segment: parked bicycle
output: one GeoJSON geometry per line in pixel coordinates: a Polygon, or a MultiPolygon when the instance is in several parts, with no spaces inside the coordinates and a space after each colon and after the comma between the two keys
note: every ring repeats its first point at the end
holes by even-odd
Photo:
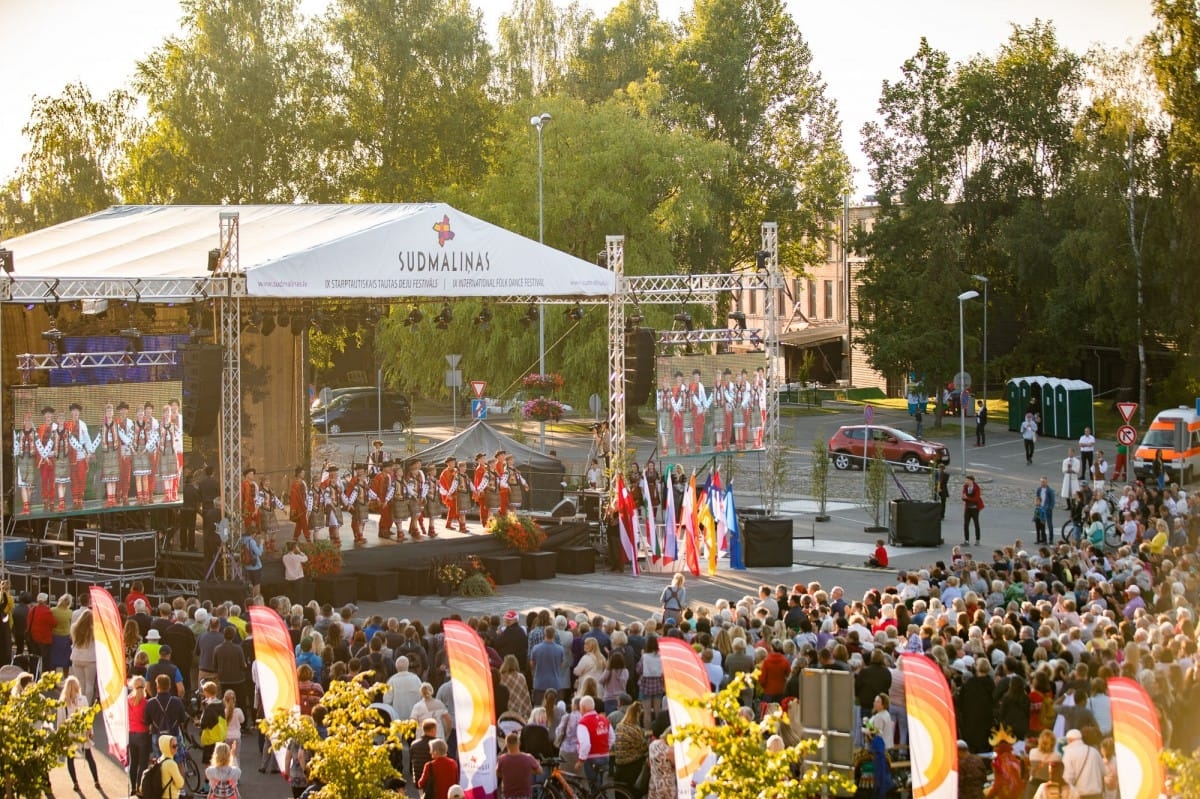
{"type": "Polygon", "coordinates": [[[542,766],[550,768],[550,773],[545,782],[534,786],[534,799],[637,799],[633,790],[628,786],[606,779],[607,763],[599,767],[600,777],[599,785],[592,786],[584,776],[563,771],[560,767],[562,760],[558,757],[541,759],[542,766]]]}

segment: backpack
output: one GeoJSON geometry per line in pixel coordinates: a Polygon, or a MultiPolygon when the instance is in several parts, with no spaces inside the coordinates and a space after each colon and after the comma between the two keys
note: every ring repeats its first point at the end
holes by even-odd
{"type": "Polygon", "coordinates": [[[201,730],[201,746],[207,746],[214,745],[225,741],[228,733],[228,723],[223,712],[219,718],[217,723],[211,727],[207,728],[201,730]]]}
{"type": "Polygon", "coordinates": [[[236,782],[231,779],[223,779],[209,782],[209,791],[208,796],[212,799],[238,799],[239,795],[236,782]]]}
{"type": "Polygon", "coordinates": [[[163,757],[153,761],[142,773],[139,784],[139,791],[142,799],[162,799],[164,791],[162,769],[163,757]]]}

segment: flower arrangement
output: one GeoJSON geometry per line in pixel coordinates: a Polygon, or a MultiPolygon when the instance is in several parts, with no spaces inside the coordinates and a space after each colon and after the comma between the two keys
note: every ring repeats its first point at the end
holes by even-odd
{"type": "Polygon", "coordinates": [[[302,543],[300,548],[309,559],[304,565],[304,572],[307,577],[312,578],[339,574],[342,569],[343,562],[341,550],[330,541],[326,540],[313,540],[315,541],[302,543]]]}
{"type": "Polygon", "coordinates": [[[525,402],[522,408],[522,415],[527,419],[538,421],[557,421],[561,419],[564,413],[563,406],[558,401],[542,397],[538,397],[525,402]]]}
{"type": "Polygon", "coordinates": [[[530,516],[509,513],[492,517],[488,524],[488,532],[504,544],[507,548],[520,552],[534,552],[539,550],[546,537],[544,530],[530,516]]]}
{"type": "Polygon", "coordinates": [[[456,561],[450,560],[436,566],[434,570],[435,580],[439,583],[449,586],[452,590],[457,588],[467,577],[466,569],[456,561]]]}
{"type": "Polygon", "coordinates": [[[552,392],[560,390],[566,382],[560,373],[551,373],[549,374],[530,374],[523,377],[522,382],[523,387],[529,390],[548,392],[552,392]]]}

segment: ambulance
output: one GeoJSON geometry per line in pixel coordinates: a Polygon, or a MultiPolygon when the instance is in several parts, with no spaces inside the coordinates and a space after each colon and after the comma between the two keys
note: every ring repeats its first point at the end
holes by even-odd
{"type": "Polygon", "coordinates": [[[1195,408],[1180,406],[1174,409],[1164,410],[1155,417],[1132,459],[1134,472],[1138,479],[1147,480],[1152,479],[1156,451],[1161,450],[1168,482],[1190,483],[1200,461],[1200,415],[1195,408]]]}

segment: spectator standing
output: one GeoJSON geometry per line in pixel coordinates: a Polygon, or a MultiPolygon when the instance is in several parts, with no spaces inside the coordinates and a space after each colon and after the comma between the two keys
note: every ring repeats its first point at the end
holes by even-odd
{"type": "Polygon", "coordinates": [[[151,757],[151,741],[146,719],[147,699],[145,678],[135,676],[130,682],[127,703],[129,732],[128,761],[128,773],[130,781],[130,795],[137,791],[141,774],[149,764],[151,757]]]}
{"type": "Polygon", "coordinates": [[[91,610],[84,610],[71,627],[71,674],[77,678],[89,706],[95,701],[97,676],[96,669],[96,658],[94,640],[94,620],[91,610]]]}
{"type": "Polygon", "coordinates": [[[1039,485],[1035,491],[1035,523],[1036,543],[1052,543],[1054,534],[1053,515],[1055,496],[1053,488],[1049,486],[1047,477],[1041,476],[1039,485]]]}
{"type": "Polygon", "coordinates": [[[988,420],[988,411],[985,403],[979,399],[976,406],[976,431],[975,429],[976,440],[975,447],[982,447],[986,445],[986,427],[988,420]]]}
{"type": "Polygon", "coordinates": [[[612,748],[613,780],[631,786],[636,780],[648,757],[648,743],[646,733],[641,725],[643,713],[641,702],[632,702],[623,717],[614,729],[614,738],[612,748]]]}
{"type": "Polygon", "coordinates": [[[1093,474],[1093,468],[1095,457],[1096,440],[1091,431],[1091,427],[1085,427],[1084,431],[1078,441],[1080,466],[1080,474],[1083,479],[1091,479],[1093,474]]]}
{"type": "Polygon", "coordinates": [[[959,774],[958,779],[958,799],[984,799],[984,786],[990,774],[990,767],[980,756],[970,751],[968,743],[961,739],[957,741],[959,774]]]}
{"type": "Polygon", "coordinates": [[[211,799],[236,799],[238,795],[238,785],[241,775],[241,769],[231,764],[232,755],[231,748],[227,743],[221,742],[215,746],[210,764],[205,772],[208,783],[208,794],[211,799]]]}
{"type": "MultiPolygon", "coordinates": [[[[161,799],[179,799],[184,787],[184,780],[176,760],[178,749],[177,739],[174,735],[163,734],[157,738],[158,749],[161,753],[162,761],[161,773],[163,790],[161,799]]],[[[176,702],[180,701],[175,697],[176,702]]]]}
{"type": "Polygon", "coordinates": [[[530,652],[530,667],[532,675],[532,693],[531,702],[541,703],[547,690],[561,690],[567,686],[561,684],[561,675],[567,659],[566,650],[557,642],[555,628],[548,626],[543,633],[543,640],[534,646],[530,652]]]}
{"type": "Polygon", "coordinates": [[[670,585],[663,590],[660,600],[663,611],[663,621],[670,619],[678,623],[682,618],[683,611],[687,606],[687,597],[685,583],[685,577],[683,572],[675,572],[670,585]]]}
{"type": "MultiPolygon", "coordinates": [[[[168,755],[161,745],[162,738],[169,738],[173,744],[182,732],[182,726],[187,720],[184,705],[178,696],[174,695],[170,678],[166,675],[159,675],[155,683],[156,692],[153,698],[147,700],[145,719],[153,740],[159,743],[159,753],[168,755]]],[[[171,748],[170,756],[174,756],[174,747],[171,748]]]]}
{"type": "Polygon", "coordinates": [[[1070,729],[1066,735],[1066,745],[1062,751],[1063,781],[1073,789],[1078,799],[1101,799],[1104,786],[1105,768],[1102,755],[1098,750],[1084,742],[1082,734],[1079,729],[1070,729]]]}
{"type": "Polygon", "coordinates": [[[540,763],[531,755],[521,751],[519,733],[511,732],[505,738],[506,751],[498,758],[496,767],[499,793],[502,799],[531,799],[534,776],[540,774],[542,770],[540,763]]]}
{"type": "Polygon", "coordinates": [[[437,738],[430,743],[431,760],[425,764],[417,783],[427,799],[447,799],[451,787],[457,785],[459,778],[459,768],[457,762],[448,756],[448,747],[445,740],[437,738]]]}
{"type": "MultiPolygon", "coordinates": [[[[60,702],[57,712],[57,726],[61,727],[73,716],[87,710],[89,704],[83,694],[79,682],[75,676],[68,676],[64,682],[59,697],[60,702]]],[[[93,728],[89,728],[82,743],[77,746],[76,751],[82,750],[96,788],[102,788],[99,780],[96,762],[92,753],[94,738],[93,728]]],[[[67,769],[75,791],[80,792],[74,761],[74,754],[68,753],[66,762],[67,769]]]]}
{"type": "Polygon", "coordinates": [[[969,530],[971,525],[974,524],[975,542],[977,546],[980,542],[981,537],[980,526],[980,513],[984,506],[980,487],[973,474],[967,474],[965,478],[962,490],[962,499],[964,507],[963,530],[964,544],[970,544],[969,530]]]}
{"type": "Polygon", "coordinates": [[[1025,458],[1027,465],[1032,465],[1037,439],[1037,424],[1032,413],[1026,413],[1023,421],[1020,426],[1019,431],[1023,441],[1025,458]]]}
{"type": "Polygon", "coordinates": [[[285,581],[289,584],[295,584],[304,579],[304,564],[308,561],[308,557],[301,549],[298,541],[293,540],[287,543],[285,552],[281,559],[284,571],[285,581]]]}
{"type": "Polygon", "coordinates": [[[389,678],[382,701],[392,706],[396,712],[398,718],[407,718],[411,713],[414,707],[421,699],[421,689],[422,685],[420,677],[410,671],[409,659],[403,655],[395,659],[396,672],[389,678]]]}
{"type": "MultiPolygon", "coordinates": [[[[427,719],[421,725],[421,735],[414,740],[410,748],[410,772],[412,784],[417,786],[426,765],[432,760],[431,744],[438,739],[438,723],[432,719],[427,719]]],[[[422,788],[421,793],[423,799],[428,795],[422,788]]]]}
{"type": "Polygon", "coordinates": [[[1081,465],[1080,459],[1076,456],[1074,448],[1068,448],[1067,454],[1062,463],[1061,470],[1063,475],[1060,493],[1064,500],[1069,511],[1072,507],[1073,498],[1080,487],[1081,465]]]}
{"type": "Polygon", "coordinates": [[[250,703],[247,699],[249,686],[249,670],[244,651],[237,639],[237,631],[230,625],[222,632],[223,642],[213,650],[213,660],[221,690],[233,690],[238,698],[238,704],[245,710],[250,708],[250,703]]]}

